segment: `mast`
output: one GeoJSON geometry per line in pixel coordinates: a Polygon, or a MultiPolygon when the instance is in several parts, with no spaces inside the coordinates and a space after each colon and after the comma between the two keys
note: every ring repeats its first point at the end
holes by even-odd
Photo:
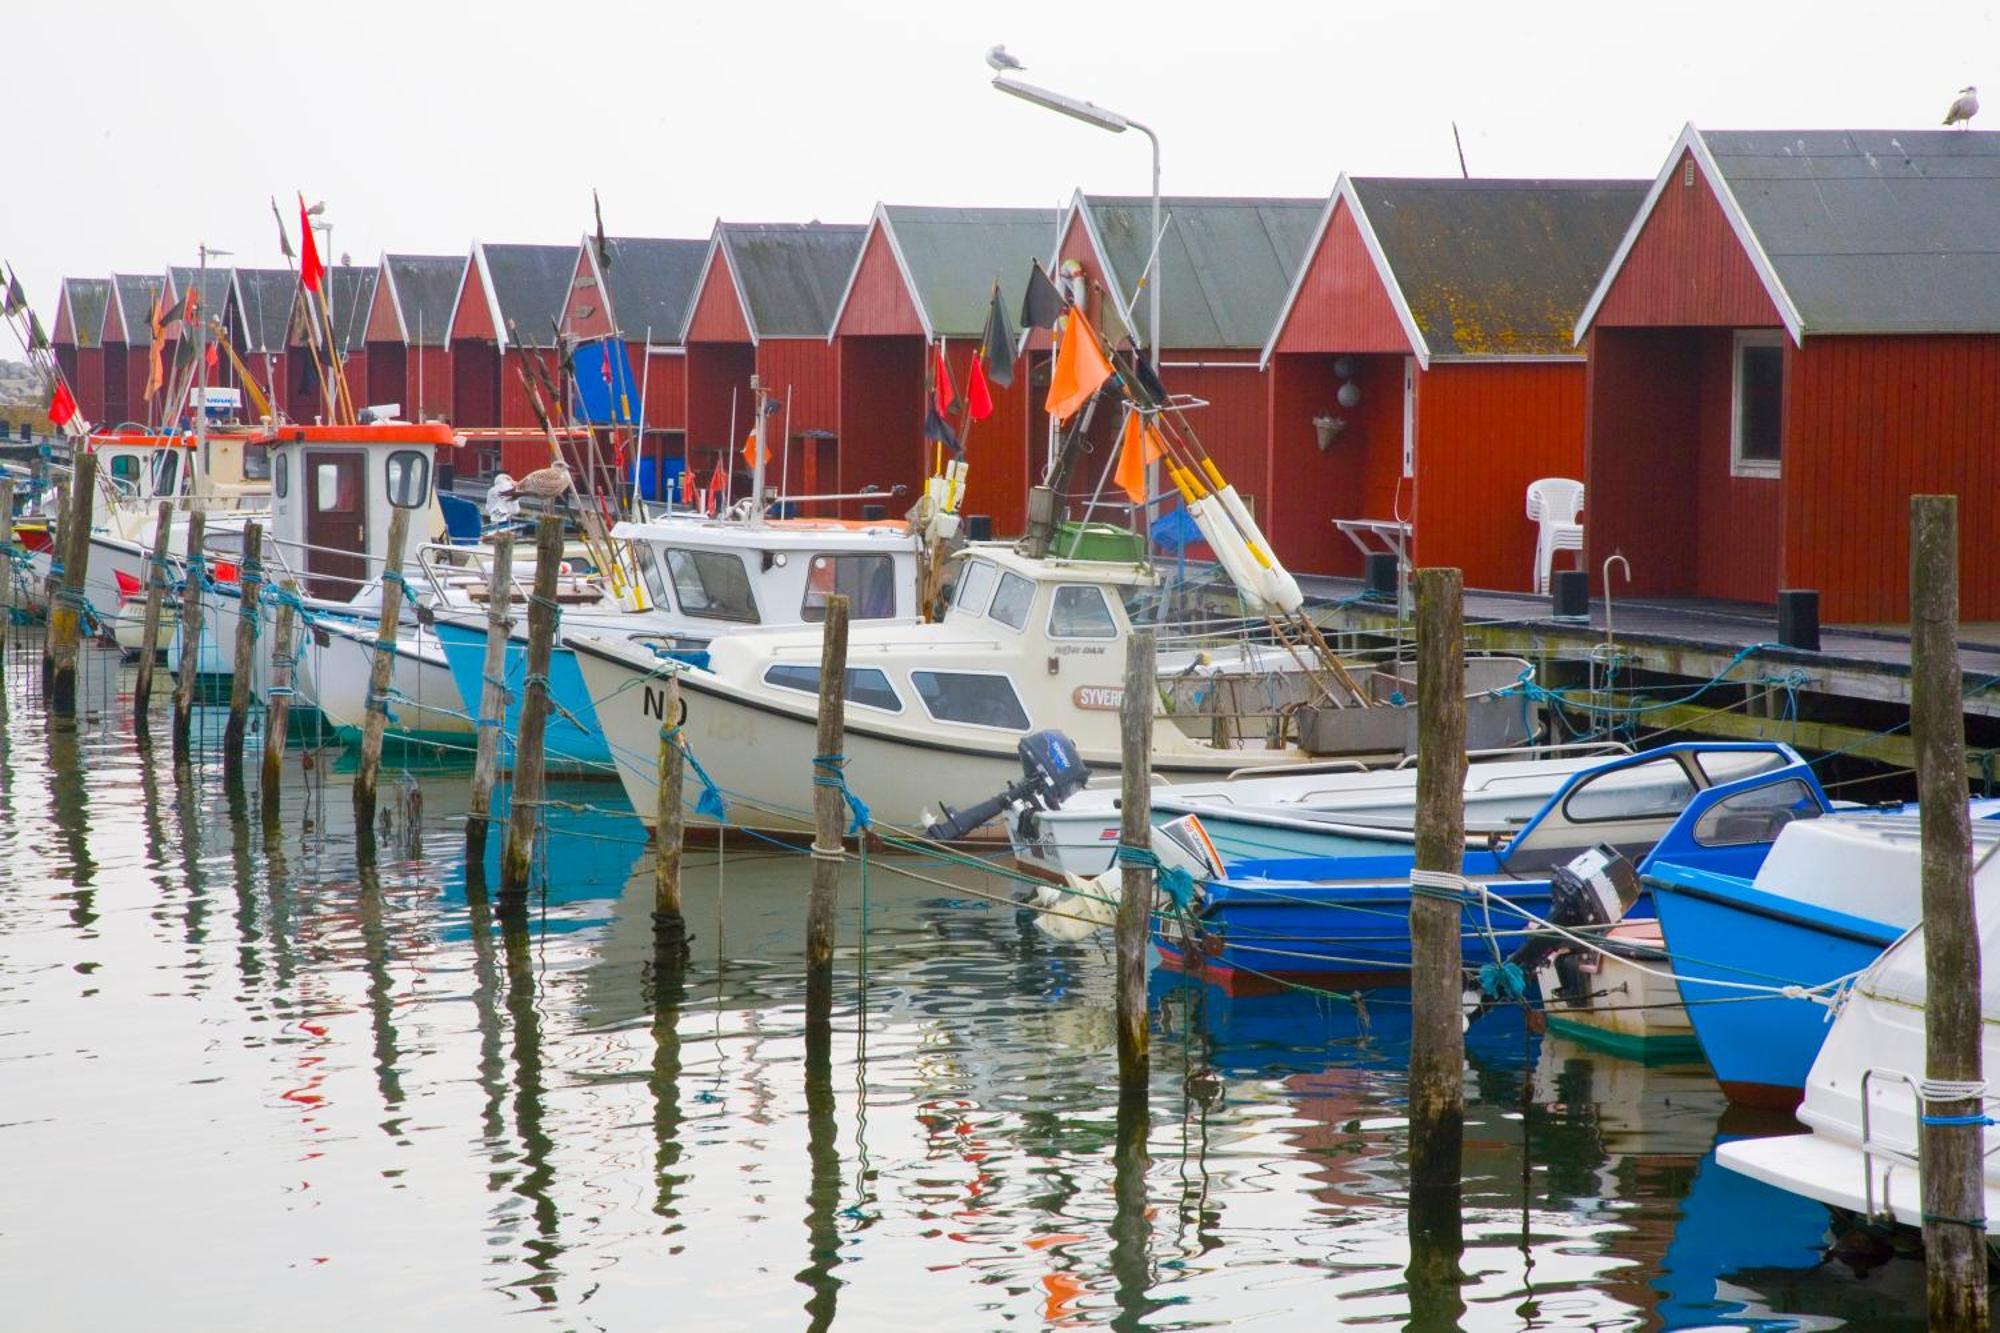
{"type": "Polygon", "coordinates": [[[756,444],[756,455],[753,463],[752,502],[749,521],[751,527],[762,527],[764,520],[764,505],[766,462],[767,458],[765,396],[759,375],[753,374],[751,378],[754,422],[753,432],[756,444]]]}

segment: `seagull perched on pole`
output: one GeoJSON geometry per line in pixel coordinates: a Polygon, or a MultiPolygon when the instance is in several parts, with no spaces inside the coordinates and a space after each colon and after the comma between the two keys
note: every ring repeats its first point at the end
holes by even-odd
{"type": "Polygon", "coordinates": [[[1943,121],[1946,127],[1957,126],[1961,128],[1969,128],[1969,124],[1980,108],[1976,87],[1968,86],[1960,90],[1959,96],[1952,103],[1943,121]]]}
{"type": "Polygon", "coordinates": [[[560,499],[572,488],[573,480],[566,463],[558,461],[546,467],[538,469],[524,476],[501,498],[512,499],[524,496],[546,500],[560,499]]]}
{"type": "Polygon", "coordinates": [[[997,44],[990,48],[985,57],[986,63],[997,72],[1017,71],[1026,68],[1019,60],[1008,52],[1003,44],[997,44]]]}

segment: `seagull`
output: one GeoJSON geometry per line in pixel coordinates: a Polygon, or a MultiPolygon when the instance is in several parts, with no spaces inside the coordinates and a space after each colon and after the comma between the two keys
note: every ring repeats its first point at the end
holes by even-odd
{"type": "Polygon", "coordinates": [[[1017,71],[1026,68],[1019,60],[1008,52],[1003,44],[997,44],[990,48],[985,57],[986,62],[995,72],[1017,71]]]}
{"type": "Polygon", "coordinates": [[[571,489],[573,483],[570,471],[565,463],[559,461],[528,474],[515,483],[511,491],[504,497],[510,499],[525,496],[548,500],[559,498],[571,489]]]}
{"type": "Polygon", "coordinates": [[[1969,124],[1980,108],[1976,87],[1968,86],[1960,90],[1960,94],[1951,105],[1942,123],[1947,127],[1956,125],[1962,128],[1969,128],[1969,124]]]}

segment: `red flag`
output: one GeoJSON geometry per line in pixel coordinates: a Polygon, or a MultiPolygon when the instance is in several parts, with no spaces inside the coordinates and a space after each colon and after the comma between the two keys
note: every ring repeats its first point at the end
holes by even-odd
{"type": "Polygon", "coordinates": [[[935,372],[935,401],[940,415],[947,415],[956,397],[946,356],[945,345],[941,339],[936,349],[935,372]]]}
{"type": "Polygon", "coordinates": [[[211,341],[206,344],[205,353],[205,360],[207,368],[212,371],[217,369],[219,362],[219,352],[215,342],[211,341]]]}
{"type": "Polygon", "coordinates": [[[299,197],[302,233],[302,252],[300,262],[300,281],[306,291],[319,292],[325,270],[318,253],[310,217],[301,193],[299,197]]]}
{"type": "Polygon", "coordinates": [[[65,381],[57,380],[53,398],[48,411],[49,418],[53,424],[59,427],[67,425],[77,415],[78,407],[65,381]]]}
{"type": "Polygon", "coordinates": [[[757,430],[753,429],[746,437],[742,452],[746,466],[754,469],[760,460],[757,430]]]}
{"type": "Polygon", "coordinates": [[[974,356],[968,374],[968,383],[966,393],[969,414],[973,421],[983,421],[993,413],[993,404],[985,368],[985,356],[983,352],[974,356]]]}
{"type": "Polygon", "coordinates": [[[717,511],[720,501],[726,490],[727,478],[725,467],[726,453],[719,455],[709,482],[706,507],[709,513],[713,514],[717,511]]]}

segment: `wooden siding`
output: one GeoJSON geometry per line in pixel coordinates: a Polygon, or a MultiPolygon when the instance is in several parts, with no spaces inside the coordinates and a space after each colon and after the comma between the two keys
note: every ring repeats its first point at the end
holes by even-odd
{"type": "Polygon", "coordinates": [[[774,425],[794,434],[807,430],[824,430],[838,432],[839,400],[838,354],[835,345],[819,338],[766,338],[757,345],[756,368],[764,386],[782,406],[774,425]]]}
{"type": "Polygon", "coordinates": [[[1822,618],[1828,621],[1902,621],[1908,617],[1908,505],[1912,493],[1958,494],[1962,620],[2000,619],[2000,392],[2000,336],[1812,337],[1786,357],[1784,450],[1784,586],[1820,589],[1822,618]]]}
{"type": "Polygon", "coordinates": [[[1618,593],[1643,596],[1688,596],[1697,592],[1694,550],[1697,539],[1697,452],[1690,444],[1697,432],[1699,349],[1689,338],[1671,330],[1612,330],[1599,324],[1588,337],[1585,537],[1593,592],[1599,592],[1597,570],[1611,553],[1623,552],[1631,565],[1630,584],[1620,581],[1618,593]]]}
{"type": "Polygon", "coordinates": [[[923,335],[922,322],[889,243],[887,234],[878,218],[867,236],[851,289],[836,326],[836,336],[923,335]]]}
{"type": "Polygon", "coordinates": [[[1703,173],[1695,166],[1689,183],[1692,153],[1681,157],[1595,315],[1595,324],[1607,327],[1672,326],[1770,327],[1781,324],[1778,312],[1703,173]]]}
{"type": "Polygon", "coordinates": [[[1303,283],[1274,345],[1276,352],[1367,352],[1400,353],[1412,350],[1406,333],[1349,208],[1340,201],[1318,246],[1307,259],[1303,283]]]}
{"type": "Polygon", "coordinates": [[[1690,531],[1690,548],[1680,553],[1677,563],[1693,562],[1694,578],[1690,591],[1696,596],[1772,604],[1778,587],[1781,555],[1783,485],[1776,478],[1732,476],[1730,443],[1733,389],[1733,337],[1729,330],[1708,330],[1685,335],[1694,347],[1698,373],[1691,390],[1696,396],[1696,473],[1695,522],[1690,531]]]}
{"type": "Polygon", "coordinates": [[[465,269],[463,284],[453,316],[449,339],[454,344],[463,339],[478,339],[497,343],[497,334],[490,304],[484,289],[480,264],[469,259],[465,269]]]}
{"type": "MultiPolygon", "coordinates": [[[[1272,481],[1267,443],[1270,414],[1269,394],[1257,365],[1257,353],[1242,349],[1169,350],[1159,370],[1164,386],[1174,395],[1194,395],[1209,405],[1187,412],[1184,419],[1240,495],[1252,499],[1252,512],[1260,517],[1268,512],[1272,481]]],[[[1100,416],[1117,405],[1109,402],[1099,407],[1100,416]]]]}
{"type": "Polygon", "coordinates": [[[396,307],[396,301],[392,299],[388,264],[384,262],[378,266],[375,293],[363,336],[366,343],[401,342],[404,338],[396,307]]]}
{"type": "Polygon", "coordinates": [[[442,418],[457,419],[453,413],[454,379],[452,355],[448,347],[413,346],[408,352],[405,394],[405,416],[414,421],[442,418]]]}
{"type": "Polygon", "coordinates": [[[416,406],[407,393],[410,383],[408,350],[399,340],[369,342],[365,388],[366,401],[372,404],[398,402],[403,404],[404,414],[408,419],[417,420],[416,406]]]}
{"type": "Polygon", "coordinates": [[[490,342],[474,340],[454,341],[451,350],[451,420],[460,429],[473,430],[500,426],[500,359],[496,346],[490,342]]]}
{"type": "Polygon", "coordinates": [[[650,354],[643,341],[627,344],[635,375],[641,379],[645,422],[649,430],[685,431],[687,423],[687,359],[681,352],[650,354]]]}
{"type": "MultiPolygon", "coordinates": [[[[836,338],[839,370],[839,489],[845,493],[870,483],[886,489],[896,484],[914,485],[925,473],[922,433],[924,406],[921,388],[926,345],[920,337],[847,337],[836,338]]],[[[913,495],[900,502],[905,509],[914,499],[913,495]]]]}
{"type": "Polygon", "coordinates": [[[68,376],[81,415],[94,426],[106,420],[105,353],[101,345],[76,348],[74,373],[68,376]]]}
{"type": "MultiPolygon", "coordinates": [[[[985,421],[968,423],[961,437],[971,469],[963,513],[991,515],[996,536],[1018,534],[1025,525],[1026,494],[1032,478],[1039,479],[1045,447],[1035,451],[1032,465],[1028,438],[1029,406],[1028,366],[1024,358],[1016,367],[1012,386],[990,385],[994,411],[985,421]]],[[[978,344],[972,339],[947,343],[948,361],[962,402],[978,344]]],[[[956,429],[961,418],[954,411],[953,424],[956,429]]]]}
{"type": "Polygon", "coordinates": [[[725,251],[717,247],[695,299],[686,336],[686,342],[711,341],[748,343],[751,339],[750,329],[732,280],[725,251]]]}
{"type": "Polygon", "coordinates": [[[754,348],[746,341],[689,343],[685,353],[686,410],[685,429],[687,444],[705,479],[718,451],[734,450],[750,421],[749,380],[755,368],[754,348]]]}
{"type": "Polygon", "coordinates": [[[1409,487],[1399,487],[1402,429],[1402,355],[1356,355],[1353,371],[1362,398],[1354,409],[1342,412],[1334,404],[1340,381],[1333,371],[1333,357],[1315,354],[1274,355],[1265,376],[1269,398],[1270,471],[1275,482],[1259,507],[1259,519],[1281,559],[1294,570],[1355,576],[1363,570],[1359,552],[1334,526],[1335,519],[1408,517],[1413,507],[1409,487]],[[1328,411],[1338,411],[1350,424],[1323,454],[1319,449],[1311,418],[1328,411]]]}
{"type": "Polygon", "coordinates": [[[565,299],[563,322],[564,332],[576,338],[586,340],[604,337],[612,333],[614,328],[608,293],[599,286],[590,258],[587,242],[579,248],[570,287],[565,299]]]}
{"type": "Polygon", "coordinates": [[[122,340],[115,342],[107,340],[103,349],[104,368],[103,375],[104,407],[101,420],[106,424],[115,426],[131,418],[128,384],[129,350],[122,340]]]}

